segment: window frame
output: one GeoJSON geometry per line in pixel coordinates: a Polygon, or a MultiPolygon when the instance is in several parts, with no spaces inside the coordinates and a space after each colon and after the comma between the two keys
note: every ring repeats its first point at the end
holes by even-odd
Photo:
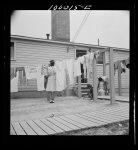
{"type": "Polygon", "coordinates": [[[13,58],[11,58],[11,45],[10,48],[10,59],[11,61],[15,61],[16,59],[16,42],[11,40],[10,43],[10,44],[13,43],[13,51],[14,55],[13,53],[13,58]]]}

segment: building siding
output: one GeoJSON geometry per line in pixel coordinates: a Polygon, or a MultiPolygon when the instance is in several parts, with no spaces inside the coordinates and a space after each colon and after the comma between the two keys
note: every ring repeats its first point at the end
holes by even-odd
{"type": "Polygon", "coordinates": [[[67,48],[66,46],[52,45],[44,44],[42,45],[38,43],[39,44],[32,42],[33,43],[28,43],[16,42],[16,64],[18,64],[20,66],[33,65],[44,64],[48,64],[51,59],[58,60],[62,60],[68,58],[66,57],[70,58],[74,57],[74,50],[70,50],[68,55],[67,52],[67,48]]]}

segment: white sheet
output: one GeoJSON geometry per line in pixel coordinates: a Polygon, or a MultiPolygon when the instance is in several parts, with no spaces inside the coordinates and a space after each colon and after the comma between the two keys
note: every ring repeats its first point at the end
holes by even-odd
{"type": "Polygon", "coordinates": [[[80,76],[81,74],[80,60],[78,59],[76,60],[74,60],[74,77],[80,76]]]}
{"type": "Polygon", "coordinates": [[[65,61],[65,65],[69,78],[69,85],[73,85],[74,83],[74,63],[73,59],[69,59],[67,60],[63,60],[65,61]]]}
{"type": "Polygon", "coordinates": [[[57,61],[55,62],[56,74],[56,91],[63,91],[66,87],[66,76],[65,67],[65,63],[62,61],[57,61]]]}
{"type": "Polygon", "coordinates": [[[18,81],[19,75],[19,71],[17,71],[16,76],[16,77],[11,80],[10,91],[11,92],[18,92],[18,81]]]}

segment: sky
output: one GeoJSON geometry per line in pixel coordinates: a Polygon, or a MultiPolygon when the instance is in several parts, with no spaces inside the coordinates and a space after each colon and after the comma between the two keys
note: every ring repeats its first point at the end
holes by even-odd
{"type": "MultiPolygon", "coordinates": [[[[125,48],[129,49],[130,43],[130,38],[129,40],[130,35],[129,31],[130,25],[130,13],[129,11],[111,10],[79,10],[70,10],[70,41],[72,41],[76,32],[78,29],[84,17],[88,12],[89,11],[91,11],[85,23],[82,27],[75,41],[73,42],[80,43],[98,45],[98,37],[99,39],[99,45],[104,46],[109,46],[114,47],[125,48]]],[[[46,35],[47,33],[51,33],[51,10],[18,10],[12,15],[11,20],[11,35],[18,35],[32,37],[41,38],[45,38],[46,40],[46,35]]]]}

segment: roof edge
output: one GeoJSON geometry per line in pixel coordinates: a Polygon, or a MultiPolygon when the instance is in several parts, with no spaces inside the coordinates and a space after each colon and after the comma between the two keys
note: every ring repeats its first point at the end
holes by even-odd
{"type": "Polygon", "coordinates": [[[74,46],[80,46],[87,47],[92,48],[90,47],[101,48],[105,49],[108,48],[113,48],[114,50],[125,51],[129,51],[129,49],[123,48],[114,47],[106,46],[95,45],[82,43],[67,42],[58,41],[50,40],[49,40],[41,38],[33,37],[24,36],[16,35],[11,35],[11,38],[22,39],[27,40],[31,40],[45,42],[53,43],[58,44],[62,44],[74,46]]]}

